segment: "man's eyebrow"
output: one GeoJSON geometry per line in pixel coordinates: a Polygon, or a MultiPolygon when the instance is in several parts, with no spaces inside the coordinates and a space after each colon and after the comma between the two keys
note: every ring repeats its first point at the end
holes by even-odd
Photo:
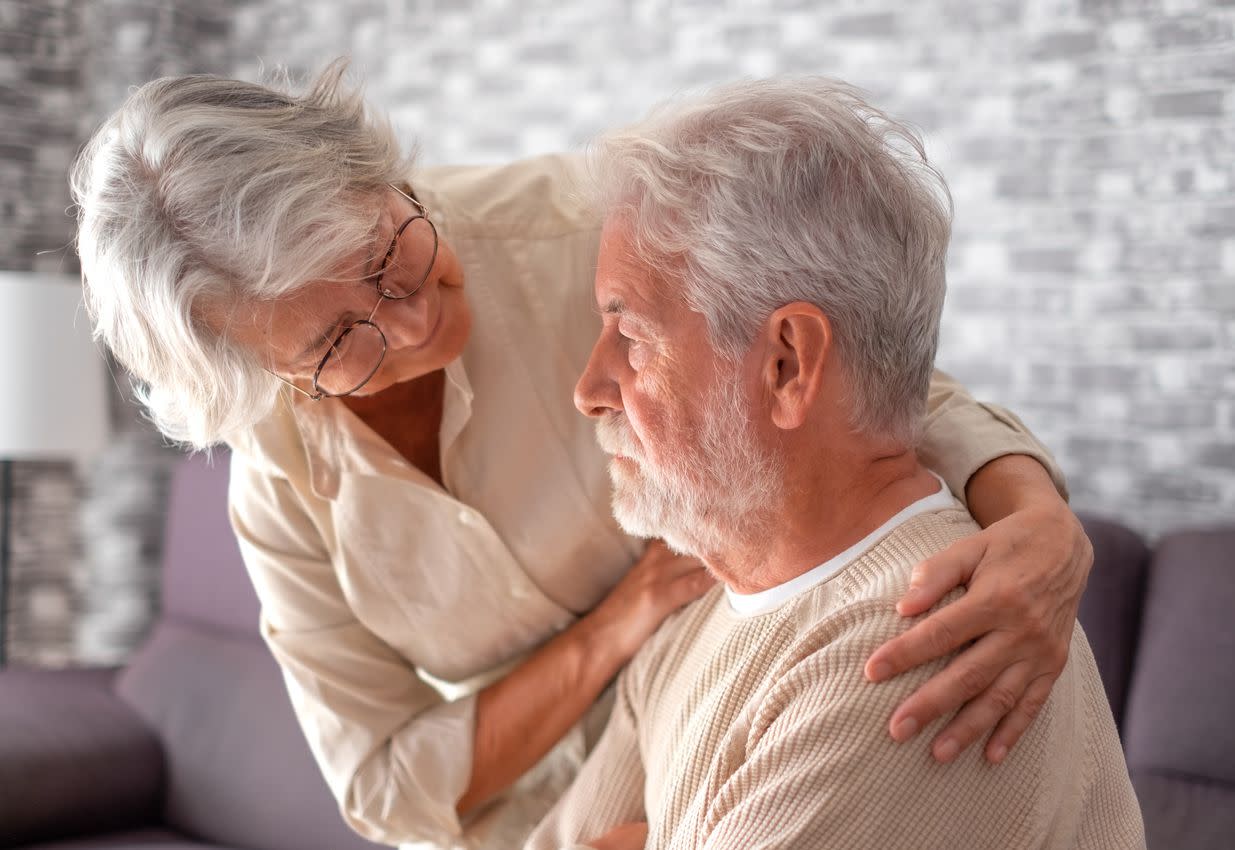
{"type": "Polygon", "coordinates": [[[612,297],[605,304],[601,306],[600,311],[602,314],[615,315],[624,315],[627,311],[627,307],[624,301],[618,297],[612,297]]]}
{"type": "Polygon", "coordinates": [[[646,316],[631,310],[624,300],[619,297],[613,297],[600,307],[599,313],[607,315],[613,315],[625,318],[642,332],[653,337],[659,337],[656,324],[646,316]]]}

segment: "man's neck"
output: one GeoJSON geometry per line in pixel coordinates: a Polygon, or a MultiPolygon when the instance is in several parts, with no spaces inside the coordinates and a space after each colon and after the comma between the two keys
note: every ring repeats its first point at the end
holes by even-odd
{"type": "Polygon", "coordinates": [[[737,542],[726,551],[703,557],[708,566],[733,591],[744,594],[755,593],[784,583],[835,557],[880,527],[907,506],[940,490],[939,481],[920,463],[912,450],[890,455],[874,455],[859,459],[830,458],[828,463],[787,480],[782,506],[758,540],[737,542]]]}

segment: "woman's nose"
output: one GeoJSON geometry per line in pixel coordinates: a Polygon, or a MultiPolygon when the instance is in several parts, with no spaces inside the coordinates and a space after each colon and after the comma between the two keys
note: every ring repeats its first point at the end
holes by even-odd
{"type": "Polygon", "coordinates": [[[382,298],[375,313],[378,318],[374,321],[383,331],[392,347],[398,348],[413,347],[421,344],[428,339],[437,320],[437,314],[434,309],[435,304],[440,311],[440,302],[435,291],[431,293],[428,291],[430,284],[426,283],[420,292],[407,298],[396,300],[382,298]]]}

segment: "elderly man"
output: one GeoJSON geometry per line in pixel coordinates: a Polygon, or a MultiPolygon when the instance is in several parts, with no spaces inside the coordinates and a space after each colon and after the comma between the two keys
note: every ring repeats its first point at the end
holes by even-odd
{"type": "Polygon", "coordinates": [[[970,751],[946,766],[932,759],[923,735],[899,745],[877,723],[947,660],[877,685],[865,679],[863,665],[874,649],[905,628],[894,607],[906,592],[913,565],[978,529],[972,518],[917,456],[944,295],[951,202],[914,133],[864,103],[854,89],[829,80],[801,79],[737,84],[655,113],[644,124],[602,140],[594,169],[606,220],[594,291],[605,323],[576,391],[576,406],[596,419],[598,437],[611,458],[615,513],[628,532],[665,538],[674,548],[699,555],[723,585],[667,622],[621,675],[611,722],[574,785],[533,835],[529,848],[923,848],[1126,848],[1144,845],[1140,815],[1091,652],[1078,627],[1065,671],[1021,744],[997,767],[970,751]]]}

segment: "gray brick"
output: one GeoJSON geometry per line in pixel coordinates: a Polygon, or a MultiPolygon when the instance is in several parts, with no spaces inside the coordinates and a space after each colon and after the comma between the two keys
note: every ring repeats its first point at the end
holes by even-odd
{"type": "Polygon", "coordinates": [[[1027,173],[1007,174],[1000,175],[996,184],[996,192],[997,196],[1010,199],[1043,199],[1050,196],[1051,190],[1046,179],[1045,169],[1040,170],[1031,170],[1027,173]]]}
{"type": "Polygon", "coordinates": [[[1235,471],[1235,440],[1201,446],[1196,453],[1196,462],[1201,468],[1208,467],[1213,467],[1224,470],[1235,471]]]}
{"type": "Polygon", "coordinates": [[[1098,389],[1131,391],[1150,385],[1150,376],[1145,366],[1140,364],[1108,364],[1082,363],[1073,365],[1068,368],[1069,378],[1078,390],[1088,393],[1098,389]]]}
{"type": "Polygon", "coordinates": [[[1128,329],[1129,338],[1133,349],[1152,352],[1173,351],[1199,351],[1212,350],[1217,346],[1219,338],[1219,330],[1216,324],[1192,322],[1164,323],[1157,325],[1145,325],[1135,326],[1128,329]]]}
{"type": "Polygon", "coordinates": [[[1153,43],[1159,48],[1194,47],[1213,44],[1229,43],[1232,38],[1232,20],[1228,17],[1223,18],[1205,15],[1170,18],[1154,25],[1151,30],[1153,43]]]}
{"type": "Polygon", "coordinates": [[[1162,0],[1079,0],[1079,9],[1083,17],[1103,19],[1118,17],[1140,15],[1151,15],[1161,13],[1163,4],[1162,0]]]}
{"type": "Polygon", "coordinates": [[[1132,404],[1130,421],[1136,425],[1149,428],[1172,429],[1212,429],[1219,424],[1218,405],[1214,400],[1205,400],[1185,399],[1166,401],[1156,400],[1138,400],[1132,404]]]}
{"type": "Polygon", "coordinates": [[[572,42],[564,40],[555,42],[541,42],[522,46],[519,51],[519,59],[524,62],[560,65],[578,60],[577,53],[572,42]]]}
{"type": "Polygon", "coordinates": [[[1089,465],[1099,467],[1113,466],[1118,467],[1136,467],[1144,463],[1146,454],[1143,444],[1139,440],[1117,437],[1087,436],[1070,438],[1066,443],[1067,450],[1070,455],[1089,465]]]}
{"type": "Polygon", "coordinates": [[[1215,205],[1207,207],[1204,213],[1203,222],[1197,230],[1198,235],[1205,237],[1226,237],[1235,236],[1235,204],[1229,204],[1220,206],[1215,205]]]}
{"type": "Polygon", "coordinates": [[[1083,30],[1061,30],[1044,34],[1036,40],[1028,53],[1031,58],[1039,60],[1080,59],[1094,52],[1098,43],[1096,32],[1090,28],[1083,30]]]}
{"type": "Polygon", "coordinates": [[[61,87],[69,87],[78,86],[80,79],[80,70],[76,68],[63,68],[31,67],[25,76],[28,82],[40,85],[47,85],[61,87]]]}
{"type": "Polygon", "coordinates": [[[1136,485],[1136,495],[1142,501],[1151,503],[1162,502],[1185,505],[1194,504],[1216,504],[1221,502],[1223,494],[1221,487],[1213,481],[1202,479],[1198,477],[1173,473],[1158,473],[1139,478],[1136,485]]]}
{"type": "Polygon", "coordinates": [[[1202,91],[1182,92],[1154,95],[1149,98],[1151,112],[1155,117],[1164,118],[1222,116],[1224,109],[1224,101],[1226,93],[1221,90],[1206,90],[1202,91]]]}
{"type": "Polygon", "coordinates": [[[829,29],[833,36],[868,38],[891,38],[900,32],[900,20],[897,14],[888,12],[838,17],[833,20],[829,29]]]}
{"type": "Polygon", "coordinates": [[[1073,272],[1076,267],[1076,250],[1069,248],[1014,248],[1011,252],[1011,262],[1014,269],[1025,272],[1073,272]]]}

